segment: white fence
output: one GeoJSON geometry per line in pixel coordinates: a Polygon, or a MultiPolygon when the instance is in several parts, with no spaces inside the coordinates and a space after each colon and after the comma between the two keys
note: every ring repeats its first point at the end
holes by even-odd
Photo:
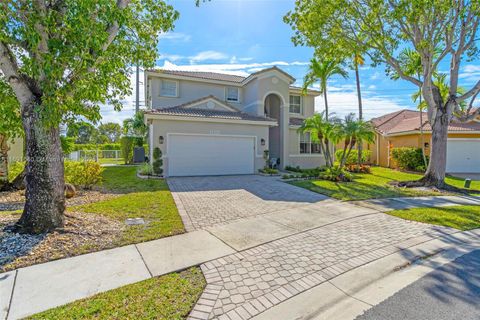
{"type": "Polygon", "coordinates": [[[114,163],[123,161],[123,155],[121,150],[78,150],[80,151],[75,151],[71,153],[66,157],[70,160],[79,161],[92,160],[98,162],[107,163],[111,162],[114,163]]]}

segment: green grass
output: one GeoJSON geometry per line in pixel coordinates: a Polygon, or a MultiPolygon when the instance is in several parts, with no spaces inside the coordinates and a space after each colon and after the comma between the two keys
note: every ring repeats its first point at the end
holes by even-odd
{"type": "Polygon", "coordinates": [[[201,272],[198,268],[192,268],[180,273],[175,273],[147,280],[102,293],[96,295],[92,297],[81,300],[31,316],[29,319],[47,319],[51,320],[76,319],[165,319],[183,319],[187,317],[205,287],[205,281],[201,272]]]}
{"type": "Polygon", "coordinates": [[[480,228],[480,206],[451,206],[453,207],[430,208],[417,208],[402,210],[398,210],[387,212],[387,214],[409,220],[427,223],[437,225],[450,227],[461,230],[468,230],[478,228],[480,228]]]}
{"type": "MultiPolygon", "coordinates": [[[[398,188],[388,185],[389,182],[400,181],[415,180],[421,178],[421,174],[416,174],[408,173],[381,167],[372,167],[372,174],[354,174],[354,182],[335,182],[324,180],[306,180],[290,182],[294,185],[335,198],[343,200],[360,200],[377,198],[404,197],[432,195],[439,195],[438,193],[422,191],[405,188],[398,188]]],[[[457,187],[463,187],[463,178],[447,177],[446,182],[457,187]]],[[[476,190],[480,190],[480,181],[473,181],[471,189],[476,190]]]]}
{"type": "Polygon", "coordinates": [[[117,159],[113,158],[99,158],[98,161],[101,164],[110,164],[123,165],[125,162],[126,161],[122,158],[117,159]]]}
{"type": "Polygon", "coordinates": [[[143,179],[136,177],[136,167],[117,167],[106,167],[102,174],[104,179],[102,188],[107,191],[124,194],[119,197],[86,205],[72,207],[69,210],[101,215],[118,221],[123,222],[128,218],[144,218],[146,225],[129,226],[124,230],[121,238],[116,244],[117,246],[147,241],[182,233],[184,232],[184,227],[172,196],[165,180],[143,179]]]}

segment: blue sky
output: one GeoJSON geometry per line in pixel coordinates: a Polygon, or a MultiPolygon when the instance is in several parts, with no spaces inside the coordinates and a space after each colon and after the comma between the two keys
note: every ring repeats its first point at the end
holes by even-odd
{"type": "MultiPolygon", "coordinates": [[[[180,18],[176,23],[174,31],[160,36],[158,66],[170,69],[195,70],[230,73],[243,75],[276,65],[295,77],[299,86],[308,68],[308,62],[311,58],[313,49],[304,47],[295,47],[291,41],[292,29],[283,22],[283,16],[294,7],[294,0],[213,0],[196,7],[193,0],[173,0],[169,1],[180,13],[180,18]]],[[[402,80],[393,81],[386,77],[383,65],[373,69],[367,64],[360,69],[365,118],[369,118],[404,108],[415,108],[410,97],[415,90],[414,86],[402,80]]],[[[354,73],[350,70],[350,77],[346,80],[336,77],[329,82],[329,96],[330,110],[340,116],[358,110],[354,73]]],[[[103,121],[120,121],[132,115],[134,108],[134,95],[125,99],[124,110],[119,113],[113,111],[108,107],[102,108],[103,121]]],[[[476,61],[463,64],[461,79],[461,84],[467,87],[480,78],[480,63],[476,61]]],[[[318,97],[315,108],[319,111],[323,109],[323,99],[318,97]]],[[[440,67],[447,71],[448,63],[440,67]]],[[[143,91],[140,98],[143,104],[143,91]]]]}

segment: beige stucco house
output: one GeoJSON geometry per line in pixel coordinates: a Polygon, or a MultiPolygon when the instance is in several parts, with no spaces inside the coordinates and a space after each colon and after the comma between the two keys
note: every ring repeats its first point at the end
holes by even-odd
{"type": "Polygon", "coordinates": [[[145,120],[149,127],[150,147],[150,159],[154,148],[159,147],[162,151],[164,163],[164,175],[169,176],[220,175],[233,174],[253,174],[266,165],[265,153],[267,150],[271,161],[277,160],[281,168],[288,166],[298,166],[308,168],[316,167],[324,164],[324,158],[317,145],[312,144],[308,135],[300,135],[297,130],[305,118],[314,115],[314,97],[319,95],[319,91],[309,90],[304,96],[300,88],[292,86],[296,79],[276,66],[252,74],[246,77],[208,72],[196,72],[161,70],[150,70],[145,72],[145,92],[147,108],[145,120]]]}
{"type": "MultiPolygon", "coordinates": [[[[423,143],[426,154],[430,155],[431,137],[431,128],[429,123],[427,114],[423,113],[422,122],[420,122],[420,112],[412,110],[402,110],[391,113],[372,119],[371,121],[375,128],[376,136],[375,142],[367,146],[371,153],[371,157],[370,161],[374,164],[386,167],[396,168],[397,165],[392,157],[392,149],[402,147],[410,147],[421,148],[423,143]],[[423,128],[423,139],[422,137],[420,128],[423,128]]],[[[448,129],[447,152],[447,173],[480,173],[480,118],[465,122],[461,122],[457,120],[453,120],[449,125],[448,129]]]]}

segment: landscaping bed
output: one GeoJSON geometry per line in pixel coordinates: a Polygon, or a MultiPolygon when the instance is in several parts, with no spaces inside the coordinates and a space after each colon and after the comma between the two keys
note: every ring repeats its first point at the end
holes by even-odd
{"type": "MultiPolygon", "coordinates": [[[[68,200],[64,227],[48,234],[38,235],[21,235],[4,230],[5,226],[12,226],[20,217],[21,211],[0,211],[0,271],[5,271],[58,259],[120,246],[152,240],[185,232],[183,224],[165,180],[145,180],[136,178],[136,167],[107,167],[102,174],[103,178],[103,184],[92,191],[81,191],[78,196],[68,200]],[[127,219],[138,219],[142,224],[127,224],[127,219]]],[[[21,193],[11,193],[8,199],[17,201],[19,205],[23,206],[23,199],[21,193]]],[[[5,200],[3,203],[13,203],[5,200]]]]}
{"type": "MultiPolygon", "coordinates": [[[[294,185],[341,200],[361,200],[379,198],[425,196],[445,195],[449,193],[436,191],[431,189],[402,188],[393,186],[392,183],[399,181],[406,181],[420,179],[423,175],[404,172],[387,168],[379,167],[371,167],[371,174],[363,173],[352,173],[353,177],[353,181],[349,182],[337,182],[318,179],[314,179],[288,182],[294,185]]],[[[464,180],[459,178],[451,177],[447,177],[445,182],[456,187],[462,188],[464,180]]],[[[470,190],[480,190],[480,181],[473,181],[470,190]]]]}
{"type": "Polygon", "coordinates": [[[31,316],[27,319],[56,319],[60,320],[67,319],[136,319],[140,320],[147,319],[185,319],[200,296],[206,284],[205,280],[199,268],[191,268],[184,271],[150,279],[98,294],[92,297],[84,299],[31,316]]]}

